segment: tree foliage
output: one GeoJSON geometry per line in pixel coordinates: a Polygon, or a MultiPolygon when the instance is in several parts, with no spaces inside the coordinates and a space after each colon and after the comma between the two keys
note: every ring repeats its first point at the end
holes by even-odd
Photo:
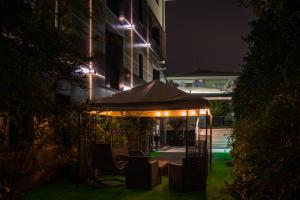
{"type": "Polygon", "coordinates": [[[76,42],[78,40],[75,34],[66,26],[63,28],[55,26],[55,22],[54,1],[48,0],[43,1],[33,0],[20,1],[18,0],[4,0],[0,2],[0,64],[1,68],[0,79],[0,97],[1,101],[0,110],[9,113],[10,132],[15,132],[12,136],[11,141],[21,141],[21,139],[29,139],[27,142],[32,140],[34,129],[32,125],[32,120],[44,119],[47,115],[55,113],[58,107],[55,103],[54,95],[58,85],[58,81],[65,80],[79,82],[81,77],[74,73],[79,66],[81,57],[76,42]]]}
{"type": "Polygon", "coordinates": [[[82,74],[75,73],[84,58],[79,50],[77,43],[78,38],[71,28],[66,24],[58,27],[55,23],[55,17],[64,17],[55,15],[55,1],[51,0],[0,0],[0,7],[0,86],[0,134],[1,138],[0,151],[0,188],[8,187],[12,198],[22,188],[30,187],[32,178],[36,178],[46,172],[55,173],[54,168],[67,161],[59,158],[68,153],[65,149],[70,149],[70,142],[74,137],[74,130],[77,125],[72,118],[76,119],[77,113],[68,114],[72,112],[55,103],[55,95],[59,81],[64,80],[81,84],[82,74]],[[5,137],[9,129],[9,146],[4,145],[5,137]],[[53,160],[53,151],[57,154],[53,160]],[[25,186],[24,180],[28,181],[25,186]],[[51,161],[47,160],[48,156],[51,161]]]}
{"type": "Polygon", "coordinates": [[[232,136],[232,140],[234,163],[234,170],[235,180],[232,186],[233,193],[240,199],[295,199],[299,194],[300,179],[299,174],[300,168],[299,163],[300,147],[300,106],[299,102],[300,74],[300,2],[295,0],[241,0],[243,4],[252,8],[257,15],[256,19],[251,23],[252,31],[245,40],[249,46],[249,52],[245,58],[246,63],[238,80],[233,100],[234,111],[237,121],[232,136]]]}
{"type": "Polygon", "coordinates": [[[155,123],[154,118],[147,118],[125,117],[112,117],[98,116],[95,118],[96,128],[96,137],[99,143],[112,143],[112,147],[122,147],[126,146],[131,149],[138,150],[146,151],[149,140],[152,134],[155,123]],[[113,134],[118,133],[120,134],[113,134]]]}
{"type": "Polygon", "coordinates": [[[231,111],[232,113],[231,104],[230,106],[229,102],[223,101],[210,101],[210,105],[212,109],[212,112],[213,116],[225,116],[229,114],[231,111]]]}

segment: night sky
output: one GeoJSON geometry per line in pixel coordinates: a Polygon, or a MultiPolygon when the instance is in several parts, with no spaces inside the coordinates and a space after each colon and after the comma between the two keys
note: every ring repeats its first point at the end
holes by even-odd
{"type": "Polygon", "coordinates": [[[179,0],[175,1],[170,1],[166,2],[166,21],[167,43],[167,72],[170,74],[185,73],[197,70],[197,68],[222,71],[240,71],[240,66],[243,61],[243,57],[247,51],[247,45],[242,39],[250,30],[249,23],[254,17],[250,10],[244,8],[239,5],[237,0],[179,0]]]}

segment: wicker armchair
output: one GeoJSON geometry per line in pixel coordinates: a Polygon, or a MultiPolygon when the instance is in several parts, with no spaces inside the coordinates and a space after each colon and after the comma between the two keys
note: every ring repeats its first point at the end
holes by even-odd
{"type": "Polygon", "coordinates": [[[193,157],[188,159],[184,158],[182,164],[184,165],[172,164],[174,163],[169,163],[169,184],[170,188],[176,190],[176,191],[185,192],[197,190],[204,190],[206,186],[207,168],[207,164],[204,157],[193,157]]]}
{"type": "Polygon", "coordinates": [[[135,189],[151,189],[158,185],[160,182],[159,170],[158,161],[150,161],[150,157],[140,156],[129,156],[128,158],[128,162],[126,168],[126,188],[135,189]]]}
{"type": "Polygon", "coordinates": [[[117,174],[123,173],[125,169],[126,161],[118,159],[117,158],[117,157],[113,152],[110,144],[97,144],[96,143],[93,158],[94,156],[93,162],[95,169],[100,169],[101,171],[110,173],[117,174]]]}

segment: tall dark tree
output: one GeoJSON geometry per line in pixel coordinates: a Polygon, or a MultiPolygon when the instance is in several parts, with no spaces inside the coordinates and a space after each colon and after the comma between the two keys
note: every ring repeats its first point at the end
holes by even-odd
{"type": "Polygon", "coordinates": [[[16,0],[1,0],[0,5],[0,64],[1,68],[0,79],[0,95],[1,103],[0,110],[9,114],[10,130],[10,142],[14,144],[29,139],[25,142],[31,142],[34,133],[33,119],[43,118],[54,112],[56,107],[54,96],[57,86],[58,81],[63,80],[74,81],[79,82],[80,78],[75,72],[79,65],[80,56],[76,42],[78,40],[73,32],[66,23],[59,26],[54,20],[63,20],[63,14],[55,12],[55,1],[47,0],[28,0],[24,1],[16,0]]]}
{"type": "Polygon", "coordinates": [[[299,164],[300,154],[300,97],[300,30],[300,2],[296,0],[241,0],[243,4],[252,8],[258,17],[251,23],[252,31],[245,40],[249,45],[249,52],[245,58],[246,63],[243,67],[233,99],[233,105],[237,121],[232,136],[235,181],[232,186],[233,193],[240,199],[297,199],[299,192],[300,178],[299,174],[300,168],[299,164]]]}
{"type": "Polygon", "coordinates": [[[48,170],[48,178],[54,173],[56,168],[59,164],[67,162],[68,156],[67,148],[59,152],[57,148],[51,148],[60,155],[53,160],[45,150],[56,141],[60,141],[65,142],[65,147],[72,141],[70,136],[65,133],[67,129],[72,130],[78,125],[65,127],[69,121],[56,120],[51,124],[51,120],[44,120],[48,118],[52,119],[59,113],[63,113],[66,120],[67,118],[64,109],[55,102],[55,94],[58,88],[58,83],[62,80],[82,84],[82,75],[75,72],[82,63],[81,60],[85,60],[79,50],[82,50],[78,44],[79,40],[71,26],[67,22],[67,18],[62,7],[58,8],[55,3],[62,1],[44,0],[0,0],[0,102],[0,126],[3,122],[3,118],[8,117],[9,125],[9,146],[3,145],[3,134],[7,135],[7,128],[1,128],[0,155],[0,192],[9,192],[12,199],[18,191],[31,186],[32,175],[38,171],[46,172],[48,170]],[[47,126],[53,128],[55,124],[59,124],[60,130],[55,131],[46,128],[47,134],[52,133],[56,136],[43,137],[43,143],[40,142],[41,128],[47,126]],[[51,162],[43,162],[42,157],[46,158],[50,157],[51,162]],[[46,142],[47,148],[42,147],[46,142]],[[27,185],[23,184],[25,179],[27,185]],[[3,188],[9,188],[4,191],[3,188]]]}

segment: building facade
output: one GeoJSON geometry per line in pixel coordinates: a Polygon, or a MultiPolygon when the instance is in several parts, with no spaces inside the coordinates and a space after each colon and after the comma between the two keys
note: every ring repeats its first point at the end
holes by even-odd
{"type": "Polygon", "coordinates": [[[199,70],[190,73],[175,75],[171,75],[167,77],[167,81],[172,83],[179,89],[192,94],[198,94],[205,98],[209,100],[230,100],[233,92],[235,88],[235,83],[238,77],[238,73],[234,72],[225,72],[217,71],[203,70],[199,70]]]}
{"type": "Polygon", "coordinates": [[[86,87],[84,88],[78,86],[71,83],[63,82],[62,83],[58,93],[69,98],[71,102],[80,102],[94,99],[110,95],[118,91],[127,90],[140,84],[160,78],[160,69],[163,67],[166,56],[165,11],[165,4],[164,0],[89,0],[85,1],[65,0],[56,0],[55,10],[56,8],[57,17],[55,22],[57,26],[63,26],[68,23],[81,39],[78,42],[83,54],[87,55],[88,61],[82,62],[81,70],[86,76],[86,87]]]}
{"type": "MultiPolygon", "coordinates": [[[[197,94],[210,101],[210,105],[212,110],[213,118],[213,124],[212,145],[213,151],[228,151],[228,137],[232,130],[232,123],[234,119],[234,114],[232,110],[231,103],[232,96],[235,88],[235,83],[239,75],[238,73],[234,72],[225,72],[205,70],[200,70],[189,73],[176,75],[171,75],[166,78],[168,82],[174,85],[179,89],[192,94],[197,94]]],[[[203,136],[206,119],[202,117],[198,119],[193,119],[189,125],[191,130],[199,131],[203,136]]],[[[178,136],[175,134],[172,127],[168,127],[167,131],[171,133],[167,136],[167,141],[169,137],[169,140],[173,139],[177,144],[183,143],[182,139],[182,134],[178,136]]]]}

